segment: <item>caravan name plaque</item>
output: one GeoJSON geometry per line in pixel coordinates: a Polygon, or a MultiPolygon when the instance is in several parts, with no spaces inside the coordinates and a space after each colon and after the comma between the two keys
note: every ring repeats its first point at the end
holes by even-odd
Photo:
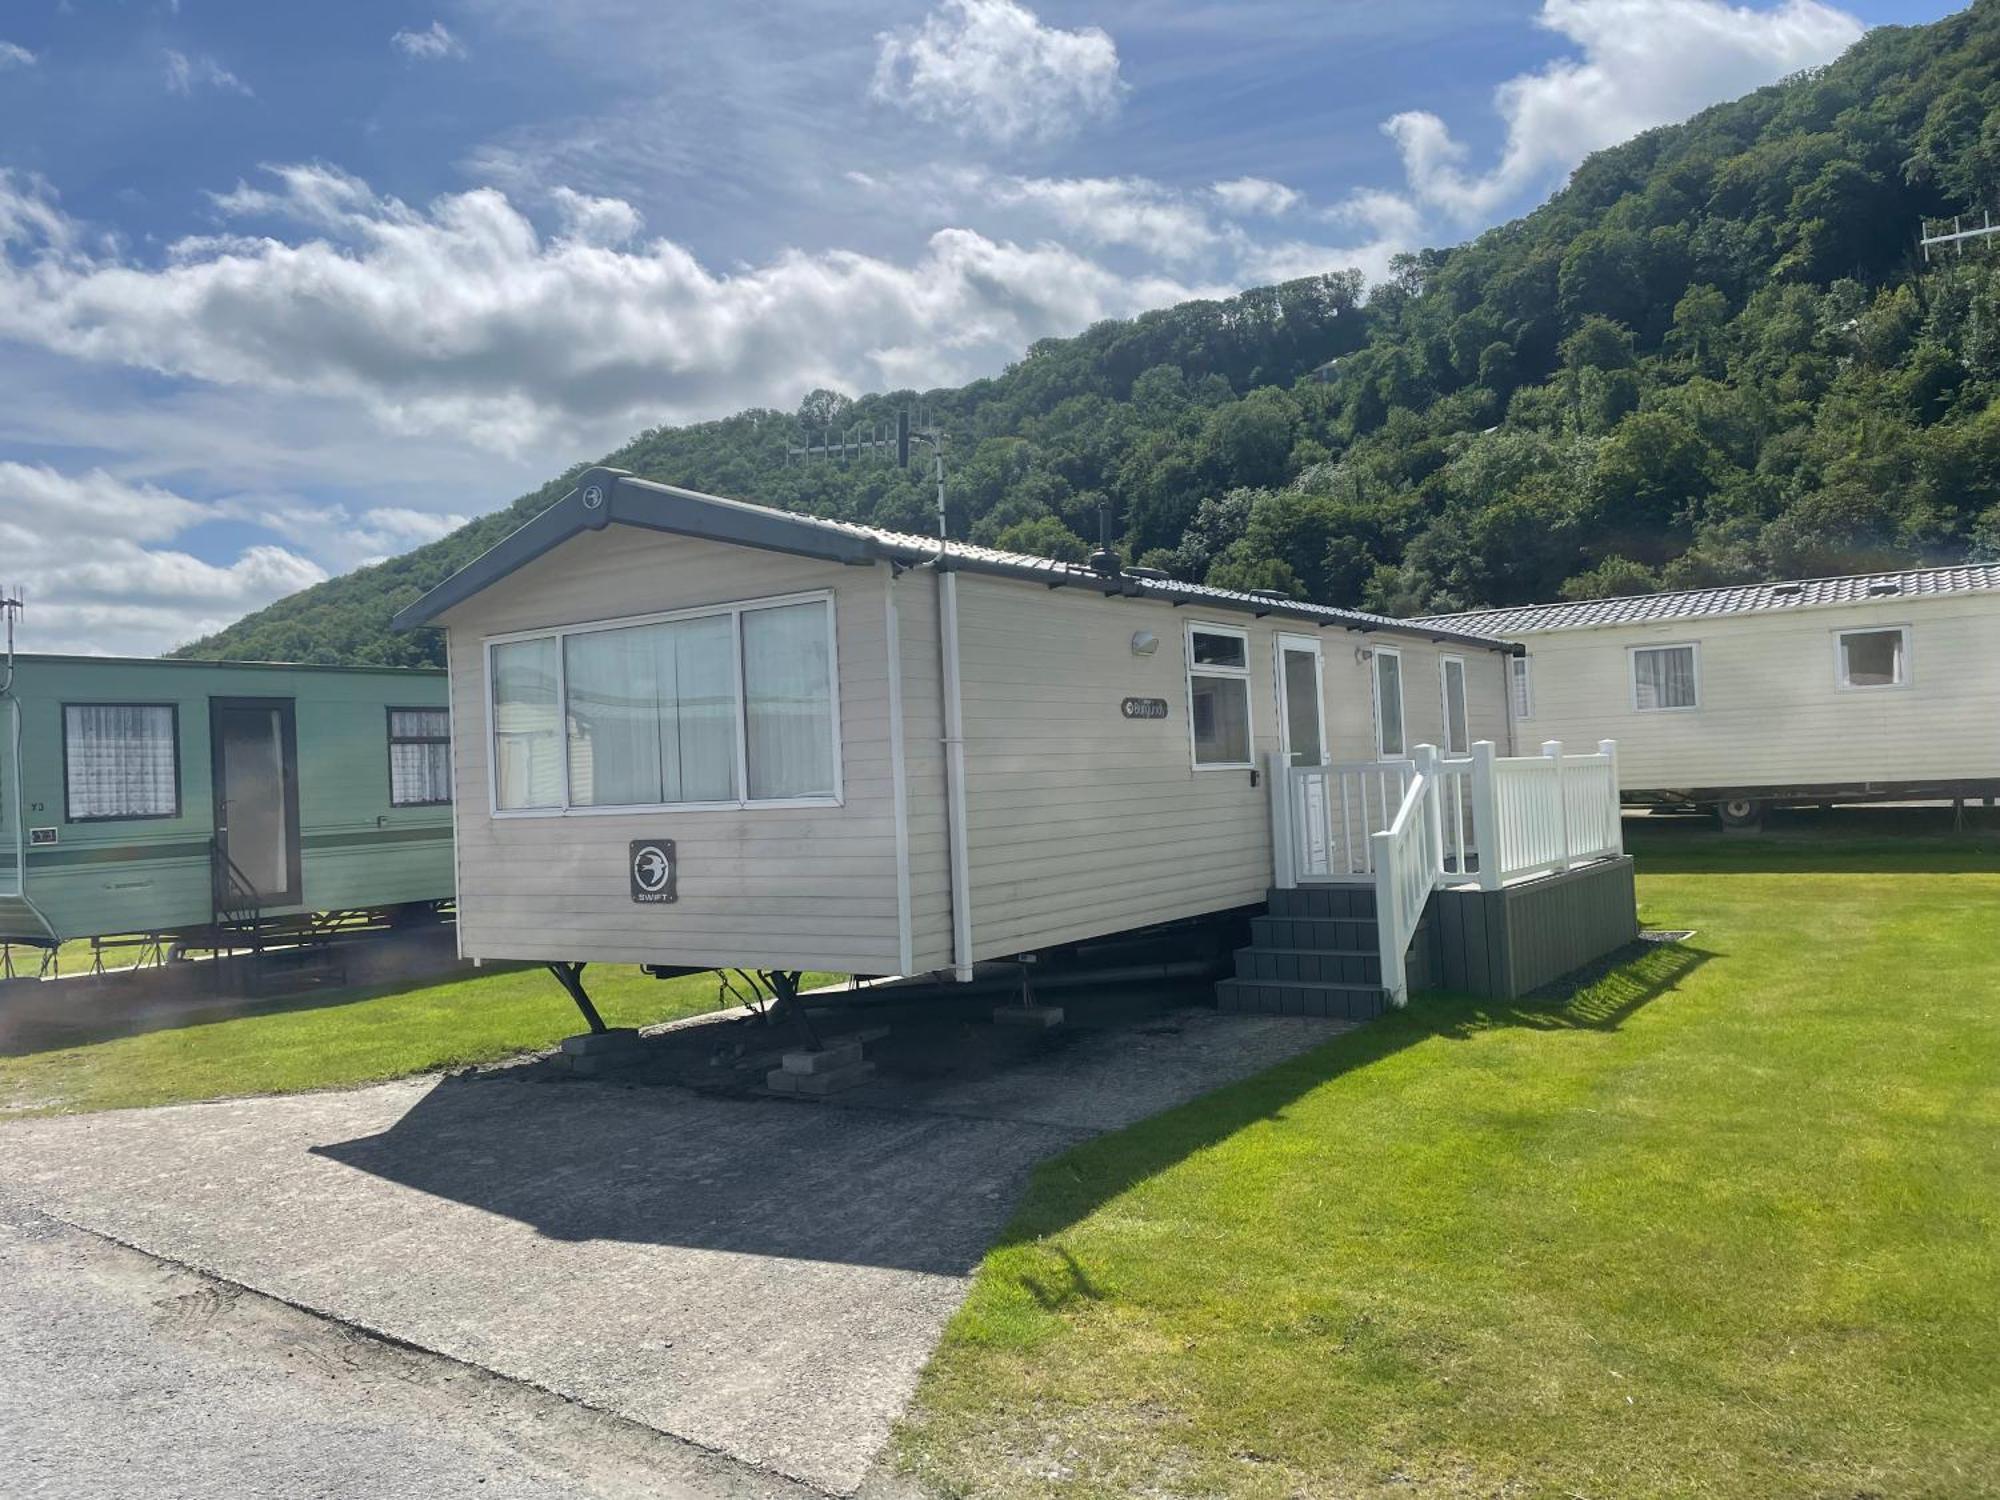
{"type": "Polygon", "coordinates": [[[1164,720],[1170,715],[1168,701],[1163,698],[1125,697],[1121,704],[1121,713],[1125,718],[1135,720],[1164,720]]]}

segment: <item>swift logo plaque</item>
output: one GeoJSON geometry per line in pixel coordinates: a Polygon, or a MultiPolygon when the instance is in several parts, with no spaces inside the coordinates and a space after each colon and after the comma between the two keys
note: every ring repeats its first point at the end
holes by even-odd
{"type": "Polygon", "coordinates": [[[677,901],[677,863],[674,840],[635,840],[629,844],[628,866],[631,899],[637,904],[670,903],[677,901]]]}

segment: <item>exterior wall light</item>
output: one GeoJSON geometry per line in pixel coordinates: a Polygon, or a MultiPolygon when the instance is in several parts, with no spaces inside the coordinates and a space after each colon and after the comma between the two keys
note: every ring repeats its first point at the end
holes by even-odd
{"type": "Polygon", "coordinates": [[[1159,643],[1157,635],[1152,631],[1143,629],[1133,633],[1129,647],[1135,656],[1150,656],[1157,651],[1159,643]]]}

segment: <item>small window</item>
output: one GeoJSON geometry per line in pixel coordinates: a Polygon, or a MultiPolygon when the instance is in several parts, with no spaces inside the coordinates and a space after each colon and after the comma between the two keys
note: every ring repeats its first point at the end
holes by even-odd
{"type": "Polygon", "coordinates": [[[1222,627],[1189,627],[1189,698],[1195,768],[1244,768],[1252,764],[1248,658],[1248,636],[1222,627]]]}
{"type": "Polygon", "coordinates": [[[1469,721],[1466,695],[1465,664],[1463,657],[1445,656],[1440,658],[1442,698],[1442,717],[1446,754],[1457,756],[1469,754],[1469,721]]]}
{"type": "Polygon", "coordinates": [[[1908,656],[1907,633],[1902,626],[1884,629],[1843,632],[1837,636],[1839,685],[1844,689],[1858,689],[1905,686],[1908,681],[1908,656]]]}
{"type": "Polygon", "coordinates": [[[1633,698],[1635,710],[1644,711],[1689,710],[1699,706],[1697,649],[1692,643],[1660,647],[1638,648],[1632,652],[1633,698]]]}
{"type": "Polygon", "coordinates": [[[441,708],[389,708],[388,713],[391,806],[414,807],[449,804],[452,795],[448,712],[441,708]]]}
{"type": "Polygon", "coordinates": [[[1378,757],[1385,760],[1403,758],[1407,752],[1406,743],[1400,654],[1392,648],[1376,647],[1374,653],[1374,699],[1378,757]]]}
{"type": "Polygon", "coordinates": [[[1531,665],[1531,657],[1511,657],[1511,689],[1513,714],[1516,721],[1528,721],[1534,717],[1534,704],[1531,665]]]}
{"type": "Polygon", "coordinates": [[[72,704],[63,706],[66,816],[69,821],[174,817],[179,814],[177,712],[173,705],[72,704]]]}

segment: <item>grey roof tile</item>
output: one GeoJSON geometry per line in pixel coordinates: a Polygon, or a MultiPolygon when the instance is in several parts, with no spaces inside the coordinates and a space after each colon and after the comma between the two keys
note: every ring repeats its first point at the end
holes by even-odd
{"type": "Polygon", "coordinates": [[[1418,626],[1504,637],[1558,630],[1778,612],[1905,597],[1929,597],[2000,590],[2000,564],[1967,564],[1958,566],[1730,586],[1678,592],[1498,608],[1416,618],[1409,622],[1418,626]]]}

